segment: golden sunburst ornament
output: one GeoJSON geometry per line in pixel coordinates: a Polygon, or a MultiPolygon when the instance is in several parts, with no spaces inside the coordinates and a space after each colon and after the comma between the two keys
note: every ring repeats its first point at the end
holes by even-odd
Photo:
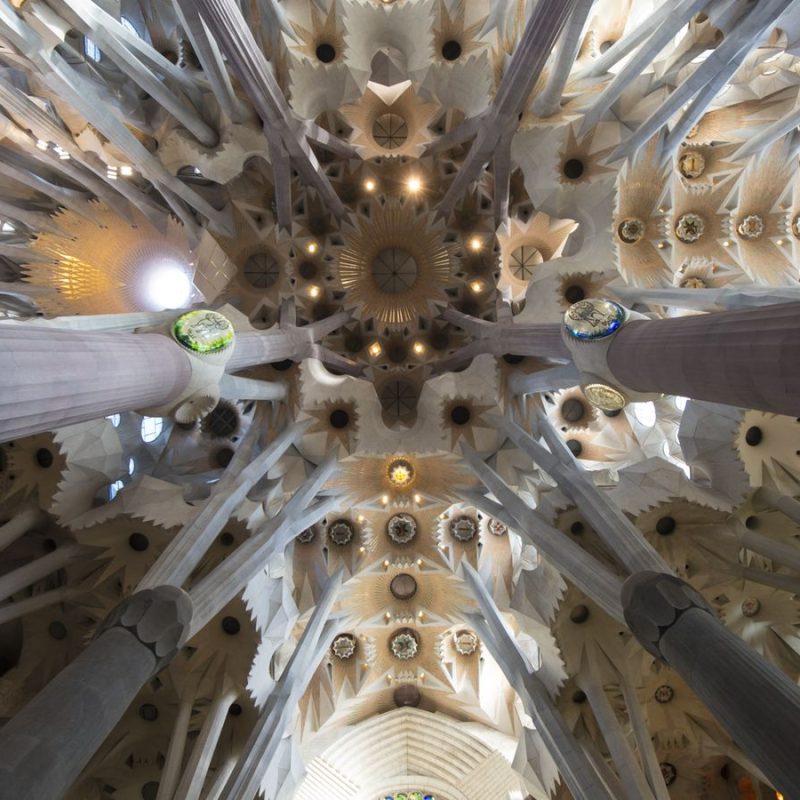
{"type": "Polygon", "coordinates": [[[386,325],[401,326],[432,311],[435,302],[446,302],[444,290],[452,273],[450,255],[444,244],[444,225],[427,213],[418,213],[411,203],[389,199],[384,205],[374,203],[370,219],[359,217],[355,228],[349,232],[345,246],[339,258],[339,276],[341,284],[348,292],[348,304],[361,309],[361,319],[373,318],[386,325]]]}
{"type": "Polygon", "coordinates": [[[393,459],[389,464],[387,468],[387,477],[394,488],[407,488],[414,480],[415,472],[412,464],[407,459],[393,459]]]}

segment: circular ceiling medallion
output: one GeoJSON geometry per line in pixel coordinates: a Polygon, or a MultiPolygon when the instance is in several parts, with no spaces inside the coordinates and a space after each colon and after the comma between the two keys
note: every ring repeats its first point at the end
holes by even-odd
{"type": "Polygon", "coordinates": [[[390,590],[392,595],[397,599],[406,601],[410,599],[417,593],[417,581],[412,575],[405,573],[400,573],[393,578],[390,584],[390,590]]]}
{"type": "Polygon", "coordinates": [[[618,330],[626,319],[625,309],[610,300],[594,299],[586,299],[574,304],[565,312],[564,323],[568,333],[574,338],[585,340],[591,340],[603,338],[609,336],[618,330]]]}
{"type": "Polygon", "coordinates": [[[173,334],[175,339],[188,350],[199,353],[215,353],[224,350],[233,344],[234,338],[234,330],[229,320],[220,313],[208,310],[196,310],[180,315],[173,325],[173,334]]]}
{"type": "Polygon", "coordinates": [[[402,684],[395,689],[393,695],[394,704],[398,707],[419,707],[422,698],[420,692],[416,685],[412,684],[402,684]]]}
{"type": "Polygon", "coordinates": [[[399,247],[390,247],[382,250],[378,253],[372,263],[372,275],[378,288],[383,291],[390,294],[398,294],[411,289],[416,282],[418,270],[416,261],[411,253],[399,247]]]}
{"type": "Polygon", "coordinates": [[[472,631],[468,630],[460,630],[454,633],[453,640],[456,651],[463,656],[471,656],[477,651],[479,644],[478,636],[472,631]]]}
{"type": "Polygon", "coordinates": [[[702,176],[705,170],[705,159],[702,154],[696,151],[688,151],[680,156],[678,167],[681,174],[688,179],[694,179],[702,176]]]}
{"type": "Polygon", "coordinates": [[[450,251],[445,241],[447,230],[443,222],[420,210],[416,204],[391,198],[383,204],[375,203],[368,218],[361,216],[354,218],[354,227],[347,231],[344,247],[339,254],[338,267],[339,279],[348,299],[358,311],[358,317],[363,320],[373,318],[384,325],[402,326],[421,316],[433,314],[437,302],[447,302],[448,298],[444,290],[453,280],[450,251]]]}
{"type": "Polygon", "coordinates": [[[391,517],[387,523],[386,529],[388,537],[398,544],[406,544],[413,540],[417,532],[417,524],[415,519],[409,514],[401,513],[391,517]]]}
{"type": "Polygon", "coordinates": [[[354,655],[357,643],[355,637],[349,634],[341,634],[334,639],[331,649],[334,655],[341,660],[348,660],[354,655]]]}
{"type": "Polygon", "coordinates": [[[665,704],[671,702],[674,697],[674,689],[670,686],[665,684],[657,687],[654,693],[654,699],[660,704],[665,704]]]}
{"type": "Polygon", "coordinates": [[[490,519],[487,526],[489,531],[492,535],[498,536],[502,536],[507,534],[508,530],[507,526],[499,520],[495,519],[490,519]]]}
{"type": "Polygon", "coordinates": [[[396,488],[405,488],[411,485],[415,476],[415,471],[411,462],[406,459],[398,458],[391,461],[387,468],[387,477],[392,486],[396,488]]]}
{"type": "Polygon", "coordinates": [[[269,252],[263,251],[250,255],[245,262],[243,269],[243,273],[248,283],[255,288],[262,289],[268,289],[277,283],[280,276],[280,265],[276,258],[269,252]]]}
{"type": "Polygon", "coordinates": [[[533,276],[535,268],[539,265],[543,263],[544,259],[539,249],[532,245],[522,245],[514,250],[511,254],[509,262],[509,268],[513,276],[519,280],[527,282],[533,276]]]}
{"type": "Polygon", "coordinates": [[[396,419],[403,419],[413,415],[416,410],[419,396],[419,392],[413,384],[408,381],[400,380],[394,380],[387,383],[382,386],[379,393],[379,398],[382,407],[387,414],[396,419]]]}
{"type": "Polygon", "coordinates": [[[339,546],[343,546],[348,544],[354,539],[354,529],[352,524],[349,520],[343,519],[339,519],[332,523],[328,528],[327,534],[329,541],[339,546]]]}
{"type": "Polygon", "coordinates": [[[591,405],[604,411],[619,411],[627,405],[627,399],[620,391],[608,385],[599,383],[592,383],[582,387],[584,395],[591,405]]]}
{"type": "Polygon", "coordinates": [[[377,145],[388,150],[393,150],[401,147],[407,141],[409,133],[406,121],[400,115],[388,112],[379,116],[373,124],[372,131],[372,136],[377,145]]]}
{"type": "Polygon", "coordinates": [[[477,522],[471,517],[465,515],[454,518],[450,523],[450,532],[453,537],[459,541],[464,542],[469,542],[474,538],[477,532],[477,522]]]}
{"type": "Polygon", "coordinates": [[[409,628],[404,628],[392,636],[389,643],[392,654],[399,660],[409,660],[415,658],[419,651],[419,640],[416,632],[409,628]]]}
{"type": "Polygon", "coordinates": [[[640,241],[645,235],[646,230],[644,222],[637,218],[629,218],[622,221],[619,225],[617,231],[619,237],[622,242],[626,244],[634,244],[640,241]]]}
{"type": "Polygon", "coordinates": [[[744,217],[737,225],[737,233],[740,238],[752,241],[759,239],[763,235],[766,226],[763,218],[757,214],[751,214],[744,217]]]}
{"type": "Polygon", "coordinates": [[[675,225],[675,235],[682,243],[691,244],[699,240],[703,235],[705,231],[705,220],[698,214],[691,211],[680,216],[675,225]]]}

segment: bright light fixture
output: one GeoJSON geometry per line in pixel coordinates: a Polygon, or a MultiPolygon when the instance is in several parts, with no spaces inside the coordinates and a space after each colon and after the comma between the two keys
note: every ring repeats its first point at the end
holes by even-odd
{"type": "Polygon", "coordinates": [[[192,283],[186,267],[176,260],[168,258],[156,258],[146,264],[143,270],[143,291],[147,307],[153,310],[160,310],[186,307],[189,303],[192,293],[192,283]]]}
{"type": "Polygon", "coordinates": [[[422,187],[422,181],[417,176],[413,176],[408,179],[407,183],[407,187],[410,192],[415,193],[419,192],[422,187]]]}
{"type": "Polygon", "coordinates": [[[470,283],[470,287],[473,293],[478,294],[483,290],[483,283],[479,280],[475,280],[470,283]]]}
{"type": "Polygon", "coordinates": [[[315,299],[319,297],[321,293],[319,286],[313,285],[309,289],[309,293],[310,297],[315,299]]]}
{"type": "Polygon", "coordinates": [[[309,242],[306,246],[306,251],[310,254],[315,254],[318,250],[318,246],[316,242],[309,242]]]}
{"type": "Polygon", "coordinates": [[[483,242],[481,238],[477,236],[473,236],[469,241],[469,245],[470,249],[474,252],[479,252],[483,246],[483,242]]]}
{"type": "Polygon", "coordinates": [[[367,178],[364,183],[364,188],[369,192],[373,192],[376,188],[376,181],[371,178],[367,178]]]}

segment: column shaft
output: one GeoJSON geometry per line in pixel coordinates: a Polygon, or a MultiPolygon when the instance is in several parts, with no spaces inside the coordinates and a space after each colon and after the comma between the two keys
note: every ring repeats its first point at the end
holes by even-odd
{"type": "Polygon", "coordinates": [[[179,345],[165,336],[148,334],[136,335],[112,333],[67,331],[20,325],[0,325],[0,372],[3,376],[3,385],[0,391],[0,442],[104,416],[112,413],[165,404],[178,397],[187,386],[191,376],[191,364],[179,345]]]}
{"type": "Polygon", "coordinates": [[[170,661],[183,645],[191,614],[191,602],[185,593],[171,586],[133,594],[114,609],[103,624],[99,634],[86,648],[0,730],[0,800],[62,800],[84,767],[110,733],[143,685],[170,661]]]}
{"type": "Polygon", "coordinates": [[[608,352],[608,367],[621,385],[640,392],[656,392],[794,416],[800,414],[800,349],[796,346],[800,335],[800,302],[741,311],[732,311],[653,321],[634,320],[622,327],[614,337],[608,352]]]}
{"type": "Polygon", "coordinates": [[[111,731],[141,687],[152,674],[156,661],[154,653],[123,628],[114,628],[105,632],[62,671],[0,731],[0,799],[9,800],[61,800],[87,763],[111,731]]]}
{"type": "Polygon", "coordinates": [[[673,576],[644,572],[631,576],[625,583],[622,594],[626,619],[631,630],[646,650],[672,667],[713,713],[735,742],[750,757],[778,791],[788,798],[800,797],[800,761],[797,749],[797,735],[800,730],[800,689],[780,670],[748,646],[738,637],[722,625],[700,594],[683,581],[673,576]]]}
{"type": "Polygon", "coordinates": [[[800,797],[800,764],[798,760],[797,737],[800,726],[800,689],[782,672],[750,648],[707,612],[692,607],[663,635],[660,645],[665,661],[679,673],[732,737],[753,759],[777,789],[788,798],[800,797]]]}

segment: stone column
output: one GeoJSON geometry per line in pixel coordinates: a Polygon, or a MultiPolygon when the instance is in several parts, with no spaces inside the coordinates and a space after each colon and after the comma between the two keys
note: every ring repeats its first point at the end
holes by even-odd
{"type": "Polygon", "coordinates": [[[730,311],[663,320],[633,321],[621,327],[608,348],[608,368],[620,384],[640,392],[656,392],[794,416],[800,413],[800,302],[738,311],[730,311]]]}
{"type": "Polygon", "coordinates": [[[564,340],[581,375],[581,383],[588,400],[605,411],[622,408],[626,403],[646,400],[665,394],[795,416],[800,412],[800,352],[796,345],[800,331],[800,302],[661,320],[652,320],[608,300],[592,299],[577,302],[565,313],[564,340]]]}
{"type": "Polygon", "coordinates": [[[184,643],[191,615],[191,601],[182,590],[172,587],[159,588],[136,593],[119,605],[101,626],[95,640],[0,730],[0,797],[16,800],[61,800],[145,683],[168,664],[184,643]]]}
{"type": "Polygon", "coordinates": [[[798,758],[797,737],[800,730],[800,689],[782,672],[750,648],[739,638],[723,626],[698,592],[677,577],[649,572],[640,572],[630,577],[624,585],[622,595],[626,620],[632,632],[647,651],[674,669],[715,715],[720,723],[770,780],[774,788],[788,798],[800,797],[800,762],[798,758]]]}
{"type": "Polygon", "coordinates": [[[21,324],[2,324],[0,328],[0,373],[3,377],[0,393],[0,442],[124,411],[169,404],[183,393],[191,380],[192,368],[189,358],[178,344],[165,336],[149,334],[136,335],[112,333],[67,331],[21,324]]]}

